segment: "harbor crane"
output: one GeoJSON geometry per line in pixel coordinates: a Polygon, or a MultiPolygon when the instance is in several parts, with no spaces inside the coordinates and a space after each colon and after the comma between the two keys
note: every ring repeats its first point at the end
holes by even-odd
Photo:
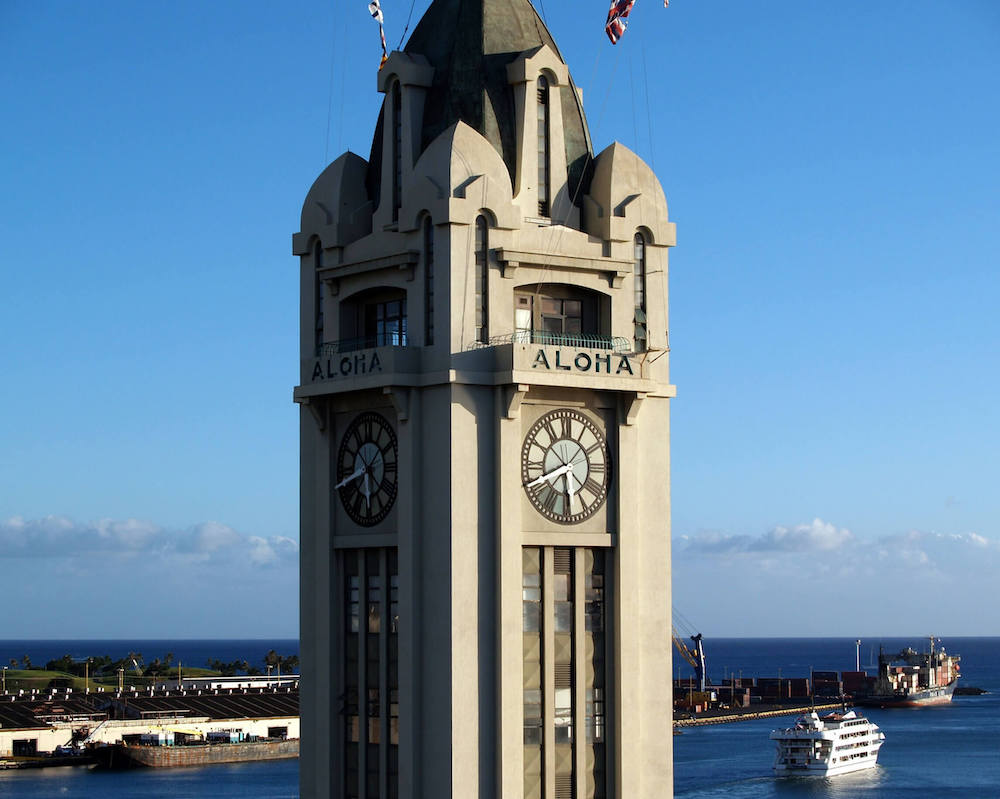
{"type": "Polygon", "coordinates": [[[708,683],[705,655],[702,640],[702,634],[695,632],[693,626],[676,608],[672,608],[672,642],[683,659],[693,668],[699,691],[706,692],[708,683]],[[685,643],[679,630],[683,631],[683,635],[688,635],[694,643],[694,648],[689,648],[685,643]]]}
{"type": "Polygon", "coordinates": [[[694,643],[694,648],[688,648],[677,632],[676,628],[672,628],[672,637],[674,646],[682,657],[694,670],[696,680],[698,684],[698,691],[703,692],[707,691],[707,680],[704,649],[702,642],[702,634],[698,633],[689,637],[694,643]]]}

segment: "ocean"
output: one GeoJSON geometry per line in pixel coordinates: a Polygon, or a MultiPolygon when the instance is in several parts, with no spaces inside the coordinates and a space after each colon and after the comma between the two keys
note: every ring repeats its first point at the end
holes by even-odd
{"type": "MultiPolygon", "coordinates": [[[[985,799],[1000,797],[1000,638],[943,638],[948,651],[962,656],[962,684],[978,686],[990,692],[982,696],[957,696],[950,705],[918,709],[864,710],[887,734],[877,769],[828,779],[772,778],[773,750],[769,732],[794,720],[789,717],[688,728],[673,738],[675,766],[675,796],[679,799],[762,799],[769,798],[896,799],[903,796],[944,798],[985,799]]],[[[298,764],[297,760],[159,771],[95,772],[80,768],[60,768],[25,771],[0,771],[0,798],[64,797],[70,799],[111,796],[141,799],[195,799],[199,797],[261,797],[283,799],[298,796],[298,764]]],[[[837,638],[729,639],[704,639],[709,675],[715,683],[729,676],[770,676],[807,677],[811,670],[854,670],[855,639],[837,638]]],[[[141,652],[147,660],[169,653],[193,666],[204,666],[208,659],[261,661],[270,648],[285,656],[298,653],[298,641],[287,640],[153,641],[0,641],[0,664],[27,654],[38,665],[68,653],[76,657],[109,654],[115,660],[130,651],[141,652]]],[[[863,639],[861,650],[862,667],[877,656],[879,645],[892,653],[908,645],[920,651],[927,640],[918,638],[863,639]]]]}

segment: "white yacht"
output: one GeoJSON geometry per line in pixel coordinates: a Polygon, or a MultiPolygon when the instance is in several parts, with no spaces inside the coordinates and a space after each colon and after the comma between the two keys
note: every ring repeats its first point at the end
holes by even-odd
{"type": "Polygon", "coordinates": [[[773,768],[776,776],[832,776],[875,767],[878,753],[885,736],[876,725],[853,711],[820,716],[814,711],[801,716],[793,727],[772,732],[769,737],[776,742],[776,755],[773,768]]]}

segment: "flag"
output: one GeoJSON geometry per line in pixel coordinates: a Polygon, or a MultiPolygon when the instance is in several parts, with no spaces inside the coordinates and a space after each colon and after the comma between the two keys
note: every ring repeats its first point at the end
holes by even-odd
{"type": "Polygon", "coordinates": [[[379,24],[382,52],[382,56],[380,61],[379,70],[383,67],[387,60],[388,55],[384,30],[384,19],[382,10],[380,4],[380,0],[372,0],[367,7],[371,15],[379,24]]]}
{"type": "Polygon", "coordinates": [[[611,2],[605,27],[605,30],[612,44],[615,44],[625,32],[627,25],[627,18],[634,4],[634,0],[611,0],[611,2]]]}

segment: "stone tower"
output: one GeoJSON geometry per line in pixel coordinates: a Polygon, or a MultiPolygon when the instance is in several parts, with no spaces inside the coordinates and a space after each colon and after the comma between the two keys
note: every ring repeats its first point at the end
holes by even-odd
{"type": "Polygon", "coordinates": [[[669,441],[668,249],[676,240],[662,189],[648,166],[617,142],[594,157],[579,92],[549,32],[528,0],[434,0],[402,52],[393,52],[376,79],[384,99],[368,160],[347,152],[323,170],[306,196],[293,248],[301,264],[301,375],[294,395],[301,408],[301,792],[303,797],[559,799],[661,799],[672,796],[669,441]]]}

